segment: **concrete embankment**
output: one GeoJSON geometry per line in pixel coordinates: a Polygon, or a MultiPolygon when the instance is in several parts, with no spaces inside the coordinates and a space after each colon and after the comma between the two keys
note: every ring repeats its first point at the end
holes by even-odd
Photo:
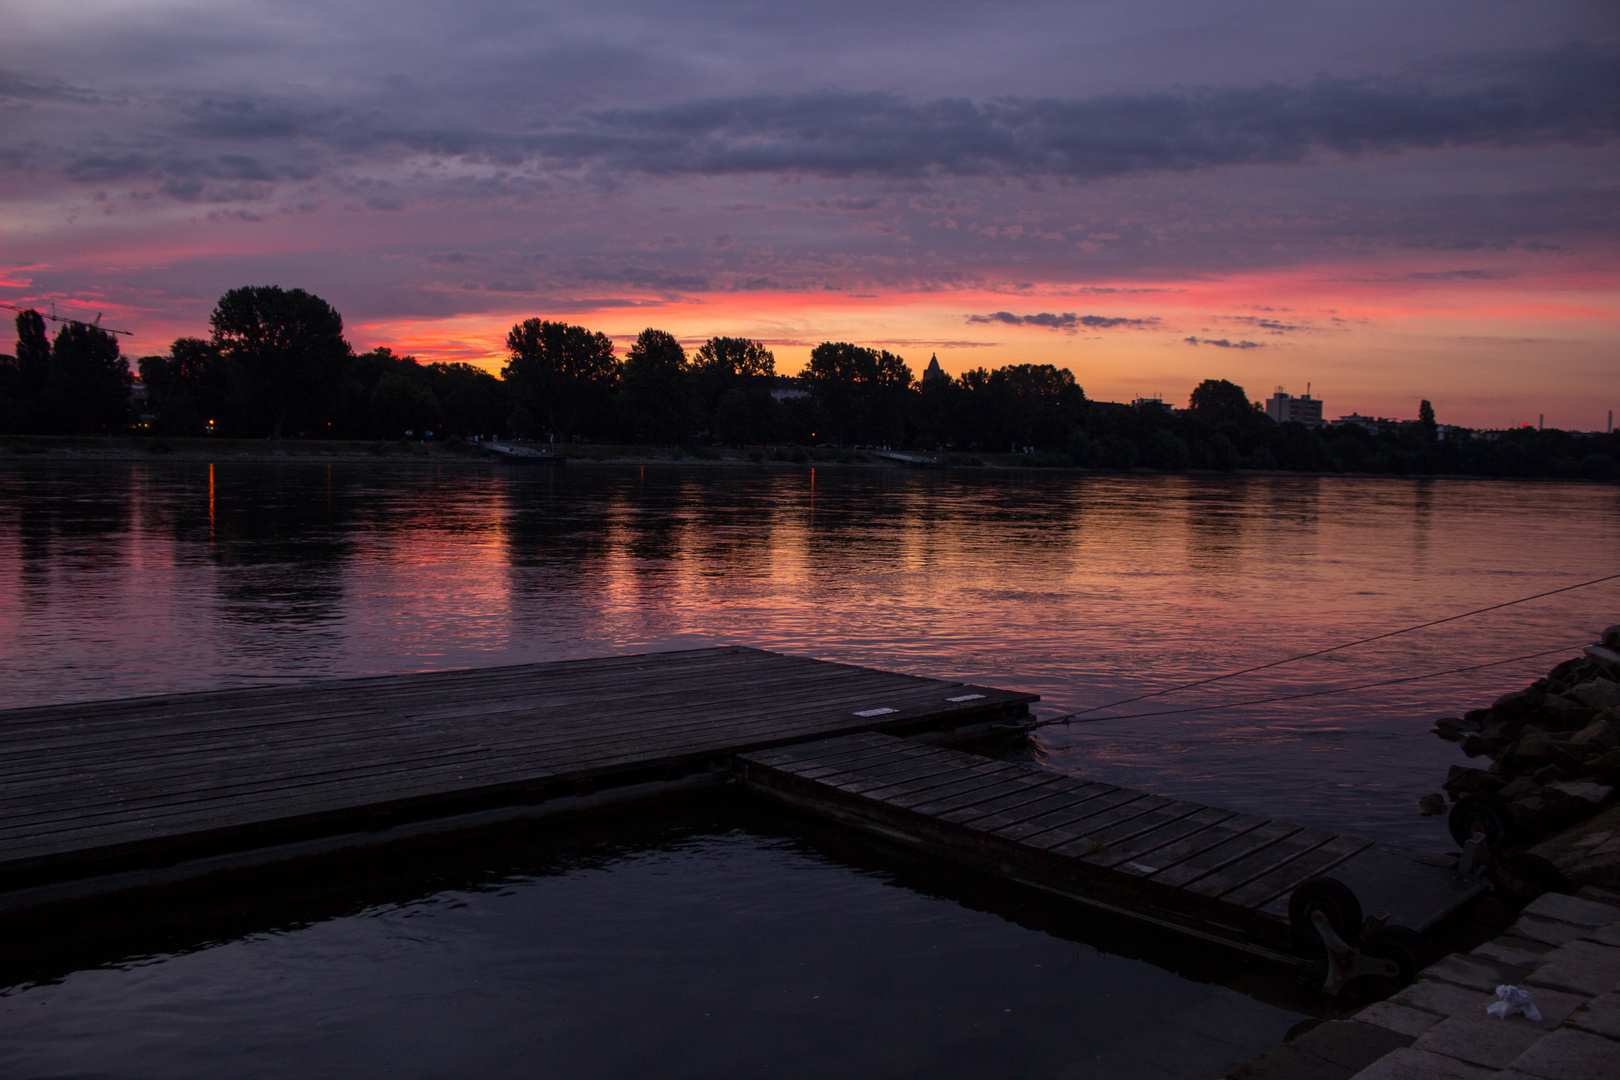
{"type": "Polygon", "coordinates": [[[1506,933],[1464,955],[1454,954],[1425,969],[1413,986],[1346,1019],[1320,1024],[1260,1058],[1220,1074],[1224,1080],[1486,1080],[1609,1080],[1620,1075],[1620,893],[1588,886],[1577,896],[1546,894],[1527,906],[1506,933]],[[1517,1012],[1501,1017],[1488,1012],[1503,985],[1526,991],[1540,1018],[1517,1012]]]}

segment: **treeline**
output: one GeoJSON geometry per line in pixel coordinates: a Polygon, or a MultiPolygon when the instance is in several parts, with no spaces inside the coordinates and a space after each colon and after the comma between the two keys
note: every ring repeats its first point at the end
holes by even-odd
{"type": "Polygon", "coordinates": [[[131,400],[132,375],[112,335],[84,323],[65,323],[51,342],[38,312],[19,313],[16,356],[0,358],[0,431],[28,434],[150,432],[155,434],[368,439],[487,437],[670,445],[881,446],[976,455],[1018,453],[1026,464],[1171,471],[1252,469],[1389,474],[1434,474],[1615,479],[1620,437],[1522,429],[1487,438],[1452,427],[1444,440],[1426,401],[1422,419],[1376,435],[1354,426],[1316,429],[1272,422],[1242,388],[1226,380],[1204,380],[1184,408],[1090,402],[1070,372],[1050,365],[1018,364],[951,377],[935,369],[919,380],[899,355],[845,343],[823,342],[795,378],[777,373],[771,350],[748,338],[714,337],[690,354],[667,332],[648,328],[621,357],[606,334],[559,322],[530,318],[511,328],[500,378],[466,363],[421,363],[383,347],[356,354],[344,339],[342,317],[323,300],[302,290],[247,286],[224,294],[211,316],[209,338],[178,338],[165,355],[138,358],[142,400],[131,400]]]}

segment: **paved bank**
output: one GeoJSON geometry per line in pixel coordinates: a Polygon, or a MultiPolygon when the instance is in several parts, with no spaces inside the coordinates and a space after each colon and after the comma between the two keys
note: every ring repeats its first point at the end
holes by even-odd
{"type": "Polygon", "coordinates": [[[1226,1080],[1479,1080],[1613,1080],[1620,1075],[1620,893],[1584,888],[1580,897],[1547,894],[1528,905],[1507,932],[1467,954],[1451,954],[1423,971],[1413,986],[1344,1020],[1324,1023],[1263,1057],[1219,1074],[1226,1080]],[[1488,1014],[1497,986],[1506,984],[1529,990],[1543,1017],[1539,1023],[1518,1015],[1503,1019],[1488,1014]]]}

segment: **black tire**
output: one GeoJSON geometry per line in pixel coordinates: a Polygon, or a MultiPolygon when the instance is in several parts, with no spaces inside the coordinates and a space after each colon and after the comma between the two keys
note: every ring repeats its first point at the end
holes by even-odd
{"type": "Polygon", "coordinates": [[[1307,880],[1295,888],[1289,898],[1289,921],[1295,950],[1302,956],[1315,957],[1325,952],[1325,946],[1312,921],[1312,912],[1319,909],[1326,914],[1335,933],[1348,945],[1354,946],[1359,937],[1363,916],[1360,904],[1353,891],[1341,882],[1330,877],[1316,877],[1307,880]]]}
{"type": "Polygon", "coordinates": [[[1393,980],[1401,986],[1408,985],[1419,971],[1433,961],[1433,948],[1422,935],[1404,926],[1387,925],[1368,932],[1359,945],[1360,951],[1366,956],[1394,962],[1399,967],[1399,975],[1393,980]]]}
{"type": "Polygon", "coordinates": [[[1569,891],[1569,883],[1553,863],[1538,855],[1524,853],[1512,857],[1505,862],[1504,867],[1508,874],[1528,887],[1527,900],[1547,892],[1565,893],[1569,891]]]}
{"type": "Polygon", "coordinates": [[[1451,836],[1460,845],[1466,844],[1477,829],[1484,832],[1487,844],[1492,852],[1500,852],[1512,832],[1513,826],[1513,814],[1511,806],[1506,800],[1494,795],[1469,795],[1459,800],[1452,808],[1448,820],[1451,836]]]}

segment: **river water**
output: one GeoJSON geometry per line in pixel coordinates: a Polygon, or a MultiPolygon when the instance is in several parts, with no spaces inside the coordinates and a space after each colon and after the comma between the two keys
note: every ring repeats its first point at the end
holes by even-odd
{"type": "MultiPolygon", "coordinates": [[[[1620,571],[1620,489],[1603,485],[1297,477],[1117,477],[860,469],[570,466],[556,469],[222,462],[0,465],[0,704],[7,706],[372,673],[478,666],[734,643],[1041,693],[1043,715],[1086,709],[1620,571]]],[[[494,850],[467,864],[452,858],[406,889],[140,945],[20,978],[0,1004],[0,1064],[9,1075],[210,1075],[219,1072],[390,1075],[1198,1075],[1274,1042],[1297,1014],[1247,995],[1237,968],[1179,974],[1170,953],[1122,958],[1124,937],[1010,914],[1003,899],[971,901],[793,825],[720,809],[597,849],[494,850]]],[[[1461,753],[1429,734],[1430,723],[1519,687],[1620,618],[1620,583],[1608,583],[1102,712],[1158,714],[1042,729],[1035,753],[1050,768],[1438,852],[1452,848],[1442,822],[1415,811],[1461,753]],[[1544,657],[1427,679],[1282,702],[1254,702],[1484,664],[1546,650],[1544,657]]]]}

